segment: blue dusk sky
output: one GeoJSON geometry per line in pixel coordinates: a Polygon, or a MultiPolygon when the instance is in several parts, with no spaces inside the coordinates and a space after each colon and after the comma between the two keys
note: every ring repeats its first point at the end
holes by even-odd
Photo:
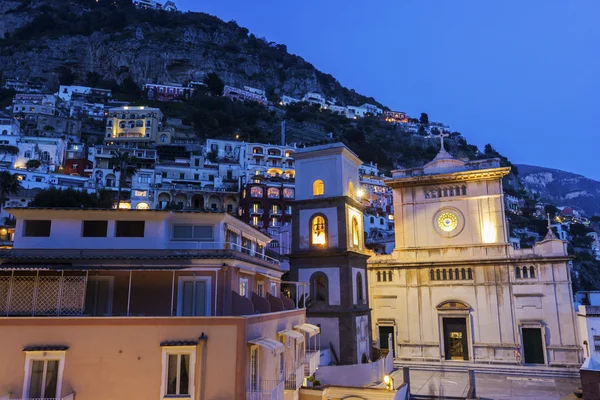
{"type": "Polygon", "coordinates": [[[376,99],[393,110],[404,111],[417,118],[421,112],[428,112],[431,121],[442,122],[465,135],[468,141],[479,146],[489,143],[515,163],[522,163],[561,169],[600,180],[600,129],[598,118],[600,114],[600,45],[600,0],[426,0],[325,1],[315,0],[292,1],[270,0],[176,0],[180,9],[206,12],[227,21],[234,20],[259,37],[287,45],[288,51],[302,57],[319,69],[334,76],[345,86],[376,99]]]}

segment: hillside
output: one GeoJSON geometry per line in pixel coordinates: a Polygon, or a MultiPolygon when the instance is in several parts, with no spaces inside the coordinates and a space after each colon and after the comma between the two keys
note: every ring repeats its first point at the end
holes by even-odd
{"type": "Polygon", "coordinates": [[[181,13],[135,9],[130,0],[3,0],[0,4],[0,39],[0,60],[2,79],[42,79],[49,90],[55,90],[59,83],[84,83],[91,72],[106,81],[121,83],[129,78],[141,85],[148,82],[185,82],[201,80],[206,73],[215,72],[228,84],[240,87],[248,85],[266,90],[270,94],[301,96],[308,92],[320,92],[345,104],[377,103],[374,99],[359,94],[344,87],[332,76],[322,72],[300,57],[288,53],[286,46],[258,38],[232,21],[227,23],[211,15],[193,12],[181,13]]]}
{"type": "Polygon", "coordinates": [[[559,206],[566,206],[575,207],[583,210],[585,214],[591,216],[600,215],[600,182],[585,177],[580,175],[559,170],[548,168],[526,165],[518,165],[518,167],[522,183],[527,190],[533,193],[539,194],[540,198],[546,200],[559,206]]]}

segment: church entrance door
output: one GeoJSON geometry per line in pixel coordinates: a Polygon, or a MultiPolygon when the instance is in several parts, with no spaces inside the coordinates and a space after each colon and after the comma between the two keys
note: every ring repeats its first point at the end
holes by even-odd
{"type": "Polygon", "coordinates": [[[468,360],[469,358],[468,348],[466,318],[443,318],[444,343],[445,353],[445,360],[468,360]]]}
{"type": "Polygon", "coordinates": [[[523,347],[524,353],[524,362],[527,364],[544,364],[544,350],[542,340],[542,334],[540,328],[522,328],[523,347]]]}
{"type": "Polygon", "coordinates": [[[379,326],[379,332],[380,348],[386,353],[395,348],[394,345],[394,327],[392,326],[379,326]],[[392,336],[392,349],[389,348],[389,345],[388,340],[390,333],[392,336]]]}

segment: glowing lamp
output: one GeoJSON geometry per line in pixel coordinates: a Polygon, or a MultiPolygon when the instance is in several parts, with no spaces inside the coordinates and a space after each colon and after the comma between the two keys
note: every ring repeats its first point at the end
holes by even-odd
{"type": "Polygon", "coordinates": [[[482,234],[482,238],[484,243],[495,243],[496,241],[496,231],[490,222],[485,222],[483,227],[482,234]]]}
{"type": "Polygon", "coordinates": [[[360,189],[360,188],[356,190],[356,195],[359,199],[363,199],[362,198],[365,194],[365,193],[364,189],[360,189]]]}
{"type": "Polygon", "coordinates": [[[383,381],[385,385],[387,390],[391,390],[390,391],[394,389],[394,385],[393,380],[389,375],[385,375],[383,379],[383,381]]]}

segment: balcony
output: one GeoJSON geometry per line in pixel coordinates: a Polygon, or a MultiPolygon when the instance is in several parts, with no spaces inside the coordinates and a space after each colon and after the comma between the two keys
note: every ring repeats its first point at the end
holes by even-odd
{"type": "Polygon", "coordinates": [[[318,368],[320,360],[320,350],[307,350],[306,353],[304,367],[304,372],[305,376],[312,376],[318,368]]]}
{"type": "Polygon", "coordinates": [[[250,215],[263,215],[264,211],[262,208],[254,208],[250,209],[250,215]]]}
{"type": "MultiPolygon", "coordinates": [[[[75,396],[74,392],[73,394],[60,398],[61,397],[51,398],[47,397],[41,398],[27,398],[26,400],[74,400],[75,396]]],[[[9,397],[13,395],[6,395],[1,397],[0,396],[0,400],[24,400],[22,397],[9,397]]]]}
{"type": "Polygon", "coordinates": [[[269,213],[270,216],[282,216],[282,210],[280,209],[271,209],[269,213]]]}
{"type": "Polygon", "coordinates": [[[259,221],[257,222],[251,222],[251,225],[255,227],[264,227],[264,223],[263,221],[259,221]]]}
{"type": "Polygon", "coordinates": [[[284,400],[284,382],[272,381],[266,380],[258,381],[256,389],[251,387],[254,386],[250,384],[250,390],[247,391],[247,400],[284,400]]]}
{"type": "Polygon", "coordinates": [[[285,390],[297,390],[303,385],[305,368],[304,365],[300,365],[300,366],[296,368],[294,372],[287,377],[285,381],[285,390]]]}
{"type": "Polygon", "coordinates": [[[282,223],[278,221],[276,222],[271,221],[270,223],[269,221],[269,227],[273,227],[273,228],[277,227],[281,227],[282,225],[282,223]]]}

